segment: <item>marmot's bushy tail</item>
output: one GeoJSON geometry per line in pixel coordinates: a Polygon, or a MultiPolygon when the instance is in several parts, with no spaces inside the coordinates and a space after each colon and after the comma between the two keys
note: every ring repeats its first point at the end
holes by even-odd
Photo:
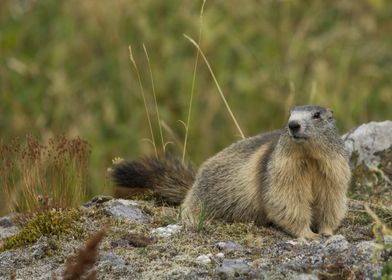
{"type": "Polygon", "coordinates": [[[158,158],[152,156],[146,157],[139,160],[131,161],[123,161],[114,164],[110,170],[110,174],[116,186],[115,197],[124,197],[151,190],[165,201],[171,204],[181,204],[187,192],[191,187],[194,181],[195,171],[190,164],[184,164],[178,159],[174,157],[162,157],[158,158]]]}

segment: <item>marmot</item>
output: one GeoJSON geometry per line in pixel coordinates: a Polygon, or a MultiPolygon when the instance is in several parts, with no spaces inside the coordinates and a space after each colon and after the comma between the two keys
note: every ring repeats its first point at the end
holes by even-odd
{"type": "Polygon", "coordinates": [[[346,212],[346,192],[351,176],[347,153],[342,140],[337,131],[334,117],[330,109],[317,106],[297,106],[292,109],[286,126],[280,130],[259,135],[238,141],[204,162],[196,174],[189,165],[184,165],[176,158],[159,159],[151,157],[136,161],[124,161],[113,165],[111,176],[118,187],[142,189],[148,188],[152,189],[169,202],[176,204],[182,203],[182,215],[186,220],[195,221],[202,210],[211,218],[235,222],[252,222],[263,225],[271,222],[293,236],[313,239],[321,235],[332,235],[334,230],[338,227],[346,212]]]}

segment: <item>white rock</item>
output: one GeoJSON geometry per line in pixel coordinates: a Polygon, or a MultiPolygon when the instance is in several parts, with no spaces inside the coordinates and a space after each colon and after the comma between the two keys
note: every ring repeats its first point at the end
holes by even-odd
{"type": "Polygon", "coordinates": [[[310,274],[299,274],[295,276],[291,279],[296,280],[315,280],[319,279],[316,275],[310,274]]]}
{"type": "Polygon", "coordinates": [[[175,234],[179,233],[182,227],[179,225],[173,224],[165,227],[159,227],[155,229],[152,229],[151,234],[156,236],[159,237],[168,237],[174,234],[175,234]]]}
{"type": "Polygon", "coordinates": [[[386,121],[382,122],[372,122],[364,124],[349,132],[342,136],[342,138],[345,142],[345,146],[351,155],[354,151],[358,152],[358,164],[364,162],[367,166],[371,168],[375,168],[379,165],[380,159],[375,153],[389,148],[392,144],[392,121],[386,121]]]}
{"type": "Polygon", "coordinates": [[[382,238],[384,239],[384,244],[388,246],[392,246],[392,235],[386,235],[382,238]]]}
{"type": "Polygon", "coordinates": [[[225,255],[224,254],[220,252],[221,253],[217,253],[215,256],[216,258],[220,260],[224,259],[225,255]]]}
{"type": "Polygon", "coordinates": [[[284,243],[295,246],[296,245],[300,243],[300,242],[293,240],[289,240],[284,243]]]}
{"type": "Polygon", "coordinates": [[[207,264],[211,263],[211,260],[209,256],[207,255],[201,255],[197,257],[196,260],[199,263],[203,264],[207,264]]]}

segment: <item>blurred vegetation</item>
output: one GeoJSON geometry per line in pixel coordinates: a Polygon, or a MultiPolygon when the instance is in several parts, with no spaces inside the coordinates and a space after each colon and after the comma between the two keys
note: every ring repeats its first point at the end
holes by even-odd
{"type": "MultiPolygon", "coordinates": [[[[4,141],[30,133],[46,142],[52,135],[65,134],[70,137],[80,136],[92,145],[91,166],[91,189],[93,193],[110,193],[105,172],[113,157],[133,158],[152,152],[151,145],[142,139],[149,136],[149,132],[137,78],[129,60],[128,45],[132,45],[135,58],[138,64],[146,94],[151,98],[151,84],[146,60],[142,47],[143,42],[149,51],[161,117],[181,142],[184,136],[184,128],[178,120],[186,121],[196,49],[183,37],[184,33],[197,40],[199,25],[199,14],[202,1],[178,0],[165,1],[149,0],[78,1],[74,0],[1,0],[0,5],[0,136],[4,141]]],[[[232,0],[208,0],[205,8],[201,46],[213,68],[224,93],[246,136],[283,126],[290,106],[294,104],[312,103],[333,107],[341,132],[365,121],[391,119],[392,85],[392,2],[385,0],[307,0],[249,0],[243,3],[232,0]]],[[[188,148],[188,157],[197,164],[240,137],[221,101],[215,85],[204,63],[199,61],[188,148]]],[[[166,141],[174,141],[173,135],[164,130],[166,141]]],[[[180,152],[182,147],[170,145],[171,150],[180,152]]]]}

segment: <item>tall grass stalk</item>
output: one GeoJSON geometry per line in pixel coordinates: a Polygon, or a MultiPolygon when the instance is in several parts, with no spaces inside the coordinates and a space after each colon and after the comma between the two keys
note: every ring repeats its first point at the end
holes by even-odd
{"type": "Polygon", "coordinates": [[[314,102],[317,91],[317,81],[313,80],[315,81],[312,81],[311,88],[311,90],[309,98],[309,104],[313,104],[314,102]]]}
{"type": "Polygon", "coordinates": [[[184,37],[190,41],[198,50],[208,68],[211,75],[214,81],[222,99],[234,123],[242,138],[243,139],[245,139],[245,136],[240,127],[223,93],[214,73],[205,55],[198,44],[191,38],[185,34],[184,33],[184,37]]]}
{"type": "Polygon", "coordinates": [[[296,94],[296,90],[295,85],[293,82],[290,82],[290,88],[289,95],[285,102],[284,103],[285,108],[285,112],[288,113],[289,109],[293,106],[296,94]]]}
{"type": "Polygon", "coordinates": [[[154,98],[154,102],[157,118],[160,136],[161,139],[162,149],[163,154],[165,154],[165,148],[166,146],[163,135],[162,130],[161,122],[158,107],[156,96],[155,86],[153,76],[150,60],[145,44],[143,44],[143,50],[144,50],[148,65],[150,76],[152,88],[153,98],[154,98]]]}
{"type": "Polygon", "coordinates": [[[154,150],[156,158],[157,156],[158,158],[158,153],[157,151],[156,144],[151,121],[150,118],[150,113],[148,108],[146,99],[143,85],[141,79],[140,73],[133,55],[131,46],[129,46],[129,54],[130,60],[134,67],[137,75],[140,88],[143,101],[147,118],[149,126],[151,136],[151,140],[154,150]]]}
{"type": "MultiPolygon", "coordinates": [[[[185,158],[188,139],[188,134],[190,123],[191,115],[193,100],[196,81],[196,75],[199,57],[200,50],[198,48],[197,51],[194,67],[192,79],[192,84],[190,97],[188,113],[187,120],[185,127],[185,136],[183,150],[182,159],[183,164],[185,160],[185,158]]],[[[198,44],[199,46],[201,42],[202,30],[203,16],[204,12],[204,8],[206,1],[207,0],[203,0],[203,3],[201,7],[200,13],[199,30],[198,40],[198,44]]]]}

